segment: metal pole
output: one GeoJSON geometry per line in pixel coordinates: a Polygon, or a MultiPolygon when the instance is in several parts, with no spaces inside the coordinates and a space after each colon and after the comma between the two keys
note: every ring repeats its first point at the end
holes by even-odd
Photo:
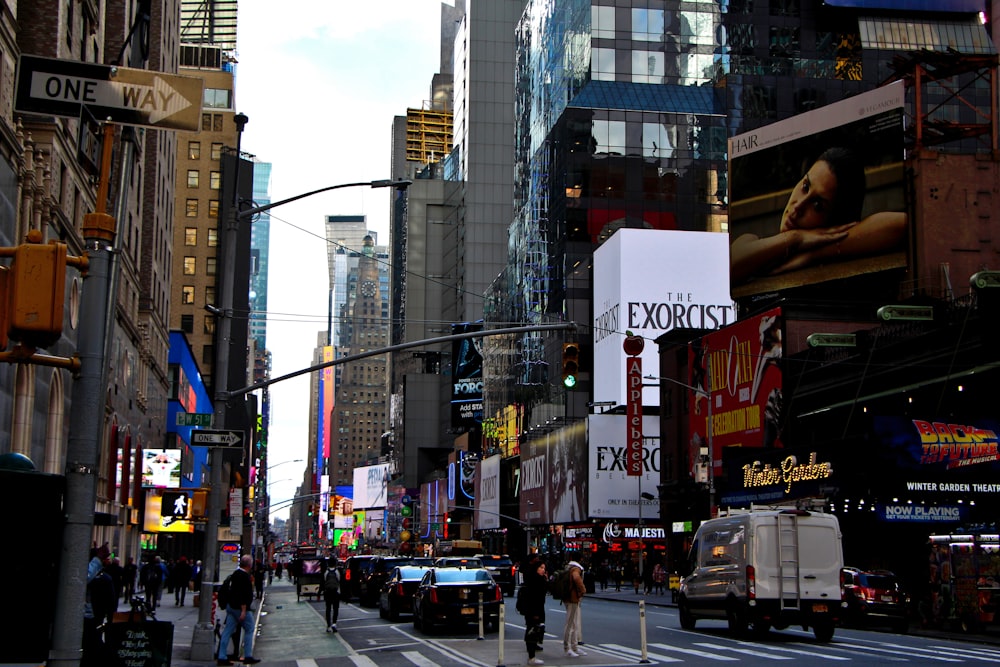
{"type": "MultiPolygon", "coordinates": [[[[229,363],[237,240],[238,235],[241,144],[242,134],[249,117],[243,114],[235,114],[237,136],[233,188],[233,201],[227,214],[221,266],[222,286],[220,306],[222,314],[217,323],[217,340],[213,370],[215,391],[213,424],[220,428],[226,427],[227,403],[230,398],[228,387],[229,363]]],[[[219,518],[224,504],[224,488],[222,476],[223,450],[219,446],[210,449],[210,491],[206,513],[206,525],[202,560],[203,564],[198,621],[194,628],[191,649],[191,659],[195,661],[207,661],[214,658],[214,629],[211,619],[213,591],[217,574],[219,518]]]]}
{"type": "Polygon", "coordinates": [[[645,606],[645,601],[640,598],[639,603],[640,629],[641,653],[640,663],[649,663],[647,641],[645,606]]]}
{"type": "MultiPolygon", "coordinates": [[[[86,592],[89,551],[93,529],[100,447],[106,388],[105,360],[104,356],[108,305],[116,221],[104,211],[105,201],[98,199],[95,213],[85,215],[82,229],[89,266],[81,296],[79,333],[77,341],[77,352],[81,365],[71,393],[72,406],[66,457],[66,512],[60,561],[58,594],[54,612],[52,642],[48,665],[79,665],[82,657],[83,613],[86,592]]],[[[114,128],[105,126],[101,178],[103,183],[108,178],[114,128]]]]}
{"type": "Polygon", "coordinates": [[[643,527],[642,507],[643,501],[641,486],[642,475],[637,477],[639,489],[638,499],[639,501],[639,541],[639,579],[643,597],[645,593],[644,560],[643,527]]]}
{"type": "Polygon", "coordinates": [[[478,595],[478,628],[479,634],[476,640],[485,640],[484,631],[484,626],[485,622],[484,615],[484,595],[481,590],[478,595]]]}
{"type": "Polygon", "coordinates": [[[707,424],[706,429],[709,454],[709,468],[708,472],[709,496],[709,518],[713,518],[714,500],[715,496],[714,475],[714,458],[713,439],[712,406],[713,401],[712,390],[711,359],[711,354],[709,353],[706,366],[706,389],[708,396],[707,424]]]}
{"type": "Polygon", "coordinates": [[[497,667],[505,667],[504,645],[505,641],[505,604],[501,604],[499,608],[498,625],[498,650],[497,667]]]}

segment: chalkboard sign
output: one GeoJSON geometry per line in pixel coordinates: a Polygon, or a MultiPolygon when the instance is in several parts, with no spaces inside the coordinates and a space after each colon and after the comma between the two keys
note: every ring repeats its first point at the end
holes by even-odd
{"type": "Polygon", "coordinates": [[[105,639],[115,667],[170,667],[173,642],[173,622],[139,622],[137,623],[113,623],[107,626],[105,639]]]}

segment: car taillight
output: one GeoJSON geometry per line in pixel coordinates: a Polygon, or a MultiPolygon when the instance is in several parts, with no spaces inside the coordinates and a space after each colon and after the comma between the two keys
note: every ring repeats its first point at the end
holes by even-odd
{"type": "Polygon", "coordinates": [[[345,573],[345,579],[346,581],[350,581],[351,579],[351,571],[349,568],[345,573]]]}
{"type": "Polygon", "coordinates": [[[511,565],[510,572],[511,577],[515,577],[516,573],[516,567],[511,565]]]}
{"type": "Polygon", "coordinates": [[[431,589],[429,598],[431,603],[435,604],[439,603],[438,595],[436,589],[431,589]]]}
{"type": "Polygon", "coordinates": [[[502,591],[499,586],[495,586],[497,587],[494,587],[494,601],[502,601],[503,597],[502,591]]]}
{"type": "Polygon", "coordinates": [[[755,599],[756,591],[755,570],[752,565],[747,565],[746,571],[747,596],[749,600],[755,599]]]}
{"type": "Polygon", "coordinates": [[[866,601],[874,599],[873,590],[863,587],[858,587],[857,589],[858,595],[862,600],[866,601]]]}
{"type": "Polygon", "coordinates": [[[400,596],[404,596],[405,594],[404,588],[403,584],[399,583],[401,584],[397,584],[396,591],[397,589],[397,595],[400,596]]]}

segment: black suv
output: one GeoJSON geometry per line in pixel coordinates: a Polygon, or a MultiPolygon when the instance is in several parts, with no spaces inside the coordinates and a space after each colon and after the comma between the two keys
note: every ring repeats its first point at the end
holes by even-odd
{"type": "Polygon", "coordinates": [[[375,556],[366,564],[361,573],[359,593],[360,605],[374,607],[378,605],[380,592],[395,567],[411,563],[411,559],[407,557],[383,556],[375,556]]]}
{"type": "Polygon", "coordinates": [[[361,596],[361,584],[370,563],[375,557],[374,555],[358,555],[349,557],[344,565],[341,589],[341,599],[346,602],[361,596]]]}
{"type": "Polygon", "coordinates": [[[902,590],[895,573],[887,570],[866,571],[851,567],[844,567],[841,571],[841,583],[843,598],[847,605],[846,623],[860,627],[885,625],[900,633],[906,633],[908,628],[907,597],[902,590]]]}
{"type": "Polygon", "coordinates": [[[489,571],[505,595],[510,596],[514,595],[515,589],[515,566],[509,555],[480,554],[476,556],[489,571]]]}

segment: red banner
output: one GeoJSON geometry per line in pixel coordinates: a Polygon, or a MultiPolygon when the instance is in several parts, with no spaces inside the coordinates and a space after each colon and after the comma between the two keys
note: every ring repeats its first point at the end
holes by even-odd
{"type": "Polygon", "coordinates": [[[638,356],[628,356],[626,360],[627,406],[626,468],[628,476],[642,476],[643,468],[642,395],[643,386],[642,369],[642,358],[638,356]]]}

